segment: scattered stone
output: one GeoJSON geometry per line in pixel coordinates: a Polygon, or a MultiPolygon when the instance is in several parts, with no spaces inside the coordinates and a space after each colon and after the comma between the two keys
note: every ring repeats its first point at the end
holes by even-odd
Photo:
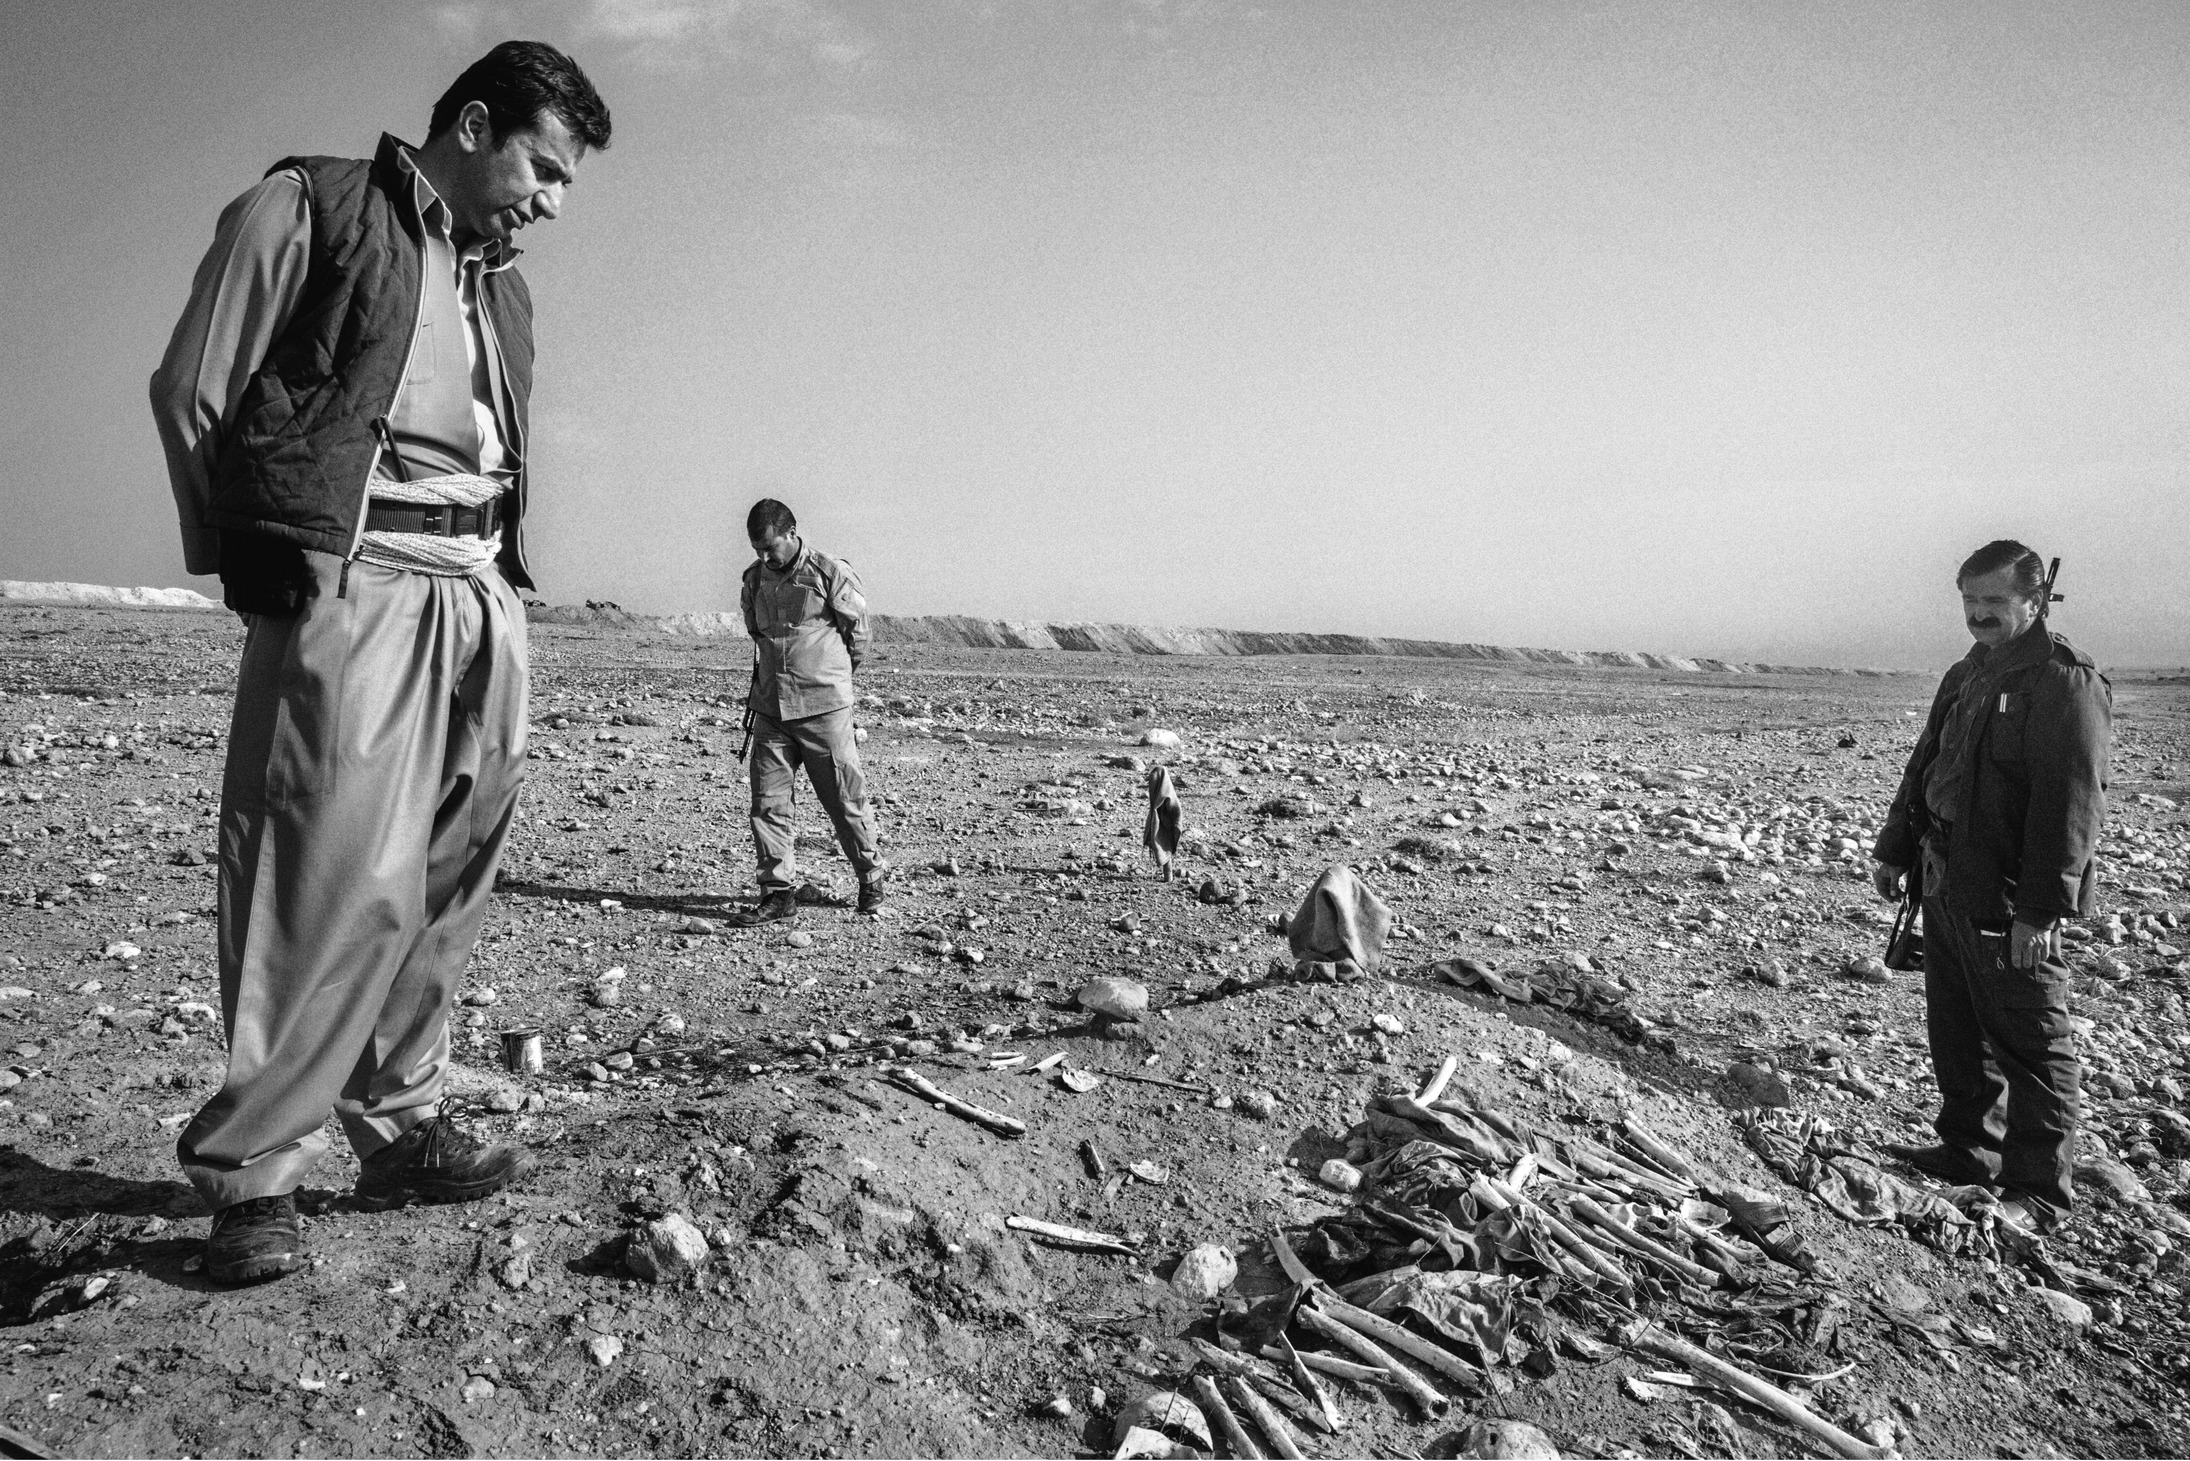
{"type": "Polygon", "coordinates": [[[1276,1112],[1279,1105],[1278,1097],[1267,1091],[1258,1090],[1245,1093],[1238,1098],[1236,1106],[1243,1114],[1257,1120],[1269,1120],[1276,1112]]]}
{"type": "Polygon", "coordinates": [[[1342,1192],[1353,1192],[1359,1189],[1363,1181],[1363,1175],[1359,1169],[1342,1159],[1335,1158],[1324,1162],[1319,1171],[1319,1178],[1326,1185],[1342,1192]]]}
{"type": "Polygon", "coordinates": [[[1785,989],[1790,982],[1788,969],[1784,961],[1776,958],[1745,966],[1742,972],[1743,976],[1774,989],[1785,989]]]}
{"type": "Polygon", "coordinates": [[[2102,1191],[2119,1201],[2134,1204],[2150,1202],[2150,1194],[2144,1183],[2125,1164],[2101,1152],[2088,1155],[2076,1162],[2074,1174],[2077,1185],[2102,1191]]]}
{"type": "Polygon", "coordinates": [[[1881,1295],[1890,1306],[1905,1313],[1916,1313],[1928,1308],[1932,1301],[1931,1295],[1924,1289],[1897,1272],[1888,1271],[1880,1280],[1881,1295]]]}
{"type": "Polygon", "coordinates": [[[524,1101],[523,1093],[508,1087],[499,1087],[488,1096],[485,1104],[488,1110],[497,1114],[512,1114],[522,1109],[524,1101]]]}
{"type": "Polygon", "coordinates": [[[2028,1292],[2036,1308],[2063,1326],[2081,1330],[2090,1329],[2096,1317],[2090,1305],[2067,1293],[2044,1287],[2033,1287],[2028,1292]]]}
{"type": "Polygon", "coordinates": [[[1171,1278],[1171,1285],[1182,1294],[1201,1300],[1215,1299],[1231,1287],[1238,1275],[1237,1261],[1229,1249],[1213,1244],[1205,1244],[1190,1250],[1180,1261],[1171,1278]]]}
{"type": "Polygon", "coordinates": [[[1177,733],[1165,729],[1151,728],[1144,732],[1138,743],[1144,746],[1161,749],[1179,749],[1183,743],[1177,733]]]}
{"type": "Polygon", "coordinates": [[[1372,1016],[1371,1022],[1375,1029],[1391,1036],[1398,1036],[1405,1033],[1404,1023],[1395,1016],[1382,1011],[1372,1016]]]}
{"type": "Polygon", "coordinates": [[[804,930],[795,930],[786,935],[785,942],[789,947],[805,949],[812,947],[815,942],[813,934],[804,930]]]}
{"type": "Polygon", "coordinates": [[[1776,1072],[1745,1062],[1737,1062],[1729,1067],[1726,1073],[1726,1084],[1738,1098],[1732,1103],[1738,1106],[1756,1106],[1784,1108],[1791,1104],[1791,1098],[1783,1078],[1776,1072]]]}
{"type": "Polygon", "coordinates": [[[613,1335],[597,1335],[587,1342],[587,1350],[594,1364],[605,1369],[623,1354],[625,1346],[621,1339],[613,1335]]]}
{"type": "Polygon", "coordinates": [[[485,986],[467,993],[460,1001],[467,1006],[481,1008],[491,1007],[498,1002],[498,992],[493,986],[485,986]]]}
{"type": "Polygon", "coordinates": [[[1074,1001],[1082,1008],[1117,1021],[1134,1022],[1144,1017],[1149,1011],[1149,995],[1146,986],[1137,981],[1105,976],[1092,981],[1077,990],[1074,1001]]]}
{"type": "Polygon", "coordinates": [[[461,1397],[467,1402],[476,1402],[490,1398],[496,1393],[496,1386],[492,1381],[484,1376],[475,1375],[468,1379],[461,1388],[461,1397]]]}
{"type": "Polygon", "coordinates": [[[705,1236],[699,1228],[681,1214],[671,1213],[648,1223],[631,1234],[627,1240],[624,1264],[634,1276],[653,1283],[678,1283],[696,1274],[707,1262],[709,1249],[705,1236]]]}
{"type": "Polygon", "coordinates": [[[1841,972],[1848,977],[1871,985],[1884,985],[1892,983],[1892,973],[1877,955],[1865,955],[1851,958],[1844,964],[1841,972]]]}
{"type": "Polygon", "coordinates": [[[140,947],[128,941],[117,940],[106,945],[102,952],[102,957],[119,961],[129,961],[141,957],[142,951],[140,947]]]}

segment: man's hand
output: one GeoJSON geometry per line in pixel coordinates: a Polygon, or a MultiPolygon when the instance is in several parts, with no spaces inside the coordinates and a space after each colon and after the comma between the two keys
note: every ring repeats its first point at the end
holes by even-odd
{"type": "Polygon", "coordinates": [[[1896,901],[1901,898],[1907,869],[1893,866],[1880,862],[1874,862],[1871,872],[1871,880],[1874,888],[1880,897],[1887,901],[1896,901]]]}
{"type": "Polygon", "coordinates": [[[2013,967],[2023,970],[2035,969],[2047,956],[2057,957],[2060,950],[2058,924],[2041,930],[2018,919],[2012,925],[2009,937],[2009,958],[2013,967]]]}

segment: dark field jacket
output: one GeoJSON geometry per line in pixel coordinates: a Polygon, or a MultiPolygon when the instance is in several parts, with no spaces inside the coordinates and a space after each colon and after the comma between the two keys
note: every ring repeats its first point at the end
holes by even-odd
{"type": "Polygon", "coordinates": [[[1930,819],[1924,796],[1926,776],[1950,712],[1967,685],[1979,679],[1989,704],[1961,752],[1968,760],[1966,790],[1948,836],[1946,888],[1925,890],[1928,897],[1942,897],[1950,913],[1995,926],[2013,918],[2042,929],[2060,917],[2089,915],[2095,907],[2095,850],[2103,822],[2110,750],[2111,689],[2091,659],[2042,624],[1989,653],[1981,645],[1947,671],[1872,854],[1880,862],[1899,869],[1914,865],[1930,819]]]}
{"type": "MultiPolygon", "coordinates": [[[[388,414],[406,373],[421,310],[425,248],[422,222],[397,162],[398,140],[385,135],[372,161],[326,157],[287,158],[269,171],[297,168],[307,181],[311,220],[309,273],[295,312],[256,368],[227,425],[213,476],[209,521],[224,532],[223,580],[232,577],[227,535],[241,533],[345,557],[355,555],[361,533],[368,484],[381,451],[374,424],[388,414]]],[[[505,515],[500,566],[513,585],[532,587],[523,559],[520,525],[527,494],[523,448],[533,363],[532,305],[528,289],[514,267],[483,270],[479,284],[479,304],[499,346],[519,463],[515,500],[505,515]]]]}

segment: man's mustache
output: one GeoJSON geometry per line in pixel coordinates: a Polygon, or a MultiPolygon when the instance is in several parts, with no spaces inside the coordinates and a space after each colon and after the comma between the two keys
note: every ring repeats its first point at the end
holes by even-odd
{"type": "Polygon", "coordinates": [[[1986,628],[1999,627],[2001,623],[1997,618],[1987,618],[1969,620],[1970,627],[1977,628],[1986,628]]]}

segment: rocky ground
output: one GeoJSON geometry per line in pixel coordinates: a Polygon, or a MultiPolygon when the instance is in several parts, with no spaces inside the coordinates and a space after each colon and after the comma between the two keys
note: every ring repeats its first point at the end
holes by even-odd
{"type": "MultiPolygon", "coordinates": [[[[766,932],[725,927],[751,876],[736,721],[747,661],[736,643],[539,626],[531,785],[462,1008],[455,1099],[472,1122],[544,1156],[527,1187],[475,1207],[366,1212],[347,1199],[355,1163],[329,1158],[307,1193],[314,1269],[259,1290],[216,1292],[195,1271],[206,1222],[172,1165],[172,1134],[221,1079],[210,848],[238,629],[219,613],[0,607],[0,1222],[1,1424],[59,1454],[1108,1454],[1113,1415],[1212,1336],[1214,1307],[1169,1282],[1180,1255],[1207,1242],[1233,1249],[1248,1298],[1283,1286],[1260,1239],[1359,1203],[1316,1179],[1371,1103],[1459,1054],[1468,1089],[1544,1129],[1579,1131],[1632,1115],[1716,1170],[1792,1201],[1840,1323],[1812,1408],[1918,1455],[2178,1455],[2190,1452],[2182,1252],[2190,1177],[2183,1012],[2190,700],[2181,677],[2121,675],[2104,909],[2073,950],[2092,1077],[2085,1205],[2049,1247],[2078,1304],[2041,1299],[2031,1263],[1941,1254],[1892,1227],[1849,1224],[1775,1177],[1735,1132],[1731,1110],[1760,1100],[1828,1118],[1853,1147],[1921,1135],[1930,1100],[1918,980],[1844,973],[1886,933],[1860,861],[1931,691],[1930,677],[1774,676],[1328,657],[1202,659],[896,646],[878,651],[865,686],[868,769],[896,878],[894,916],[873,922],[826,902],[766,932]],[[1376,977],[1344,986],[1295,980],[1270,921],[1333,862],[1358,867],[1400,919],[1376,977]],[[1627,995],[1620,1028],[1450,984],[1431,966],[1462,955],[1510,972],[1579,956],[1627,995]],[[1142,763],[1175,767],[1189,827],[1181,881],[1157,881],[1139,852],[1142,763]],[[1090,1020],[1071,995],[1100,974],[1145,982],[1157,1008],[1131,1025],[1090,1020]],[[1011,1139],[937,1109],[886,1078],[900,1064],[1027,1127],[1011,1139]],[[651,1282],[632,1274],[630,1234],[676,1215],[704,1238],[651,1282]],[[1124,1235],[1137,1257],[1059,1251],[1006,1226],[1020,1216],[1124,1235]],[[499,1032],[542,1029],[546,1071],[504,1072],[499,1032]]],[[[1379,1390],[1333,1383],[1348,1429],[1319,1454],[1450,1455],[1476,1415],[1532,1419],[1572,1454],[1813,1454],[1800,1433],[1739,1404],[1728,1429],[1690,1391],[1627,1383],[1663,1361],[1582,1346],[1430,1421],[1379,1390]]],[[[800,846],[822,894],[852,891],[809,800],[800,846]]]]}

